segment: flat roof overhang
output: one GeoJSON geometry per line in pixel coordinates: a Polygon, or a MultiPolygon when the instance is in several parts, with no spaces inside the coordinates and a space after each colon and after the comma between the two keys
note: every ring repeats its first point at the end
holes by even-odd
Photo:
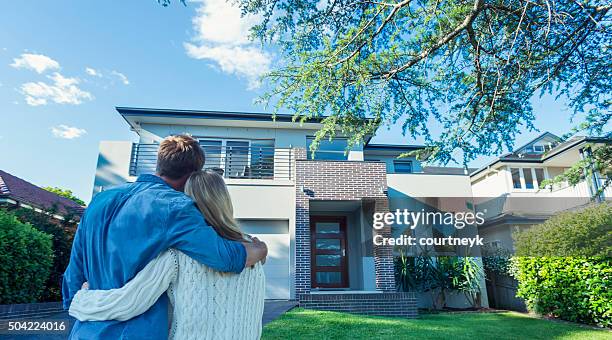
{"type": "Polygon", "coordinates": [[[294,120],[294,116],[290,114],[279,114],[251,112],[222,111],[206,110],[188,110],[166,109],[122,107],[115,108],[132,128],[136,129],[142,124],[185,125],[228,126],[232,126],[293,129],[306,129],[319,130],[323,125],[321,121],[327,117],[322,116],[307,119],[302,123],[300,119],[294,120]]]}

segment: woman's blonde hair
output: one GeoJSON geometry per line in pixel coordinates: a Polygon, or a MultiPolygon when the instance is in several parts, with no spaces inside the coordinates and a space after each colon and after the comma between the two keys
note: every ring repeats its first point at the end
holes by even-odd
{"type": "Polygon", "coordinates": [[[232,240],[245,240],[245,236],[234,217],[233,212],[233,207],[227,187],[221,175],[210,169],[209,169],[194,172],[188,179],[185,186],[185,193],[193,199],[206,220],[215,230],[221,237],[232,240]]]}

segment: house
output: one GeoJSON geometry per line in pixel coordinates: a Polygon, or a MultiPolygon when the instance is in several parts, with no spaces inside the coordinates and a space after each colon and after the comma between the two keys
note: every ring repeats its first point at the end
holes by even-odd
{"type": "MultiPolygon", "coordinates": [[[[421,149],[420,145],[384,145],[367,142],[347,150],[347,140],[341,136],[322,142],[315,155],[308,151],[315,133],[322,125],[320,119],[310,119],[302,124],[293,121],[291,115],[259,113],[153,109],[117,107],[117,111],[138,136],[138,144],[127,141],[101,142],[94,186],[94,194],[122,183],[134,181],[137,175],[155,172],[157,144],[168,135],[189,133],[199,140],[206,154],[205,168],[221,168],[234,203],[234,212],[243,229],[265,241],[269,248],[269,256],[265,267],[268,299],[296,299],[304,307],[385,315],[415,316],[417,305],[427,304],[430,298],[412,293],[396,292],[394,273],[394,255],[398,250],[390,245],[375,245],[372,241],[376,235],[397,235],[413,233],[408,227],[373,229],[374,213],[408,208],[439,209],[445,204],[441,198],[452,198],[461,207],[469,206],[472,194],[469,176],[461,169],[423,168],[415,157],[397,158],[404,153],[421,149]]],[[[466,303],[458,298],[453,303],[461,306],[466,303]]],[[[487,299],[485,290],[482,299],[485,306],[487,299]]],[[[418,231],[426,234],[435,231],[418,231]]]]}
{"type": "Polygon", "coordinates": [[[598,200],[611,199],[612,189],[608,188],[596,196],[605,181],[599,173],[575,186],[571,186],[566,183],[550,185],[543,189],[542,182],[561,174],[578,162],[588,153],[597,148],[612,142],[611,138],[574,137],[564,141],[552,133],[546,132],[512,152],[501,156],[483,167],[470,173],[472,189],[477,209],[486,213],[486,222],[479,227],[479,234],[485,239],[485,243],[492,246],[513,250],[512,233],[543,222],[558,212],[579,208],[591,202],[592,197],[597,196],[598,200]]]}
{"type": "Polygon", "coordinates": [[[72,219],[78,219],[82,214],[85,208],[71,200],[48,191],[4,171],[0,170],[0,206],[8,207],[9,209],[19,207],[31,209],[41,213],[48,213],[57,219],[62,220],[69,216],[72,219]]]}

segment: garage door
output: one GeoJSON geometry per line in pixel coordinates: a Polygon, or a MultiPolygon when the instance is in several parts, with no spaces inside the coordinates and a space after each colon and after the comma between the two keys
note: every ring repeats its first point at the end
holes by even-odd
{"type": "Polygon", "coordinates": [[[268,247],[268,256],[264,268],[266,279],[266,299],[290,299],[290,242],[288,221],[270,220],[240,220],[241,229],[249,234],[255,236],[266,243],[268,247]]]}

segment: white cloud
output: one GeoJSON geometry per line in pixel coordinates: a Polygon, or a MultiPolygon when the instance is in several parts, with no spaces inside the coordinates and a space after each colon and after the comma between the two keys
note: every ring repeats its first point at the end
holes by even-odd
{"type": "Polygon", "coordinates": [[[272,59],[272,55],[264,51],[255,44],[249,41],[249,29],[261,20],[260,16],[247,15],[243,17],[239,8],[224,0],[205,0],[197,10],[197,14],[193,19],[193,27],[196,34],[192,42],[183,44],[189,57],[196,59],[213,61],[224,72],[246,77],[249,83],[249,88],[259,87],[259,77],[269,71],[272,59]]]}
{"type": "Polygon", "coordinates": [[[212,46],[203,45],[197,46],[186,42],[185,47],[189,56],[196,59],[208,59],[216,62],[223,72],[244,76],[248,79],[249,85],[249,89],[253,89],[259,87],[259,77],[269,70],[271,61],[270,55],[254,47],[249,46],[245,47],[224,45],[212,46]]]}
{"type": "Polygon", "coordinates": [[[128,78],[123,73],[113,70],[111,73],[112,75],[117,76],[124,85],[129,85],[130,83],[128,78]]]}
{"type": "Polygon", "coordinates": [[[21,91],[25,96],[26,104],[33,106],[46,105],[49,100],[59,104],[71,104],[76,105],[80,104],[85,100],[92,100],[93,96],[88,92],[83,90],[78,87],[79,81],[77,78],[69,78],[63,76],[57,72],[47,77],[52,80],[52,83],[40,82],[30,82],[26,83],[21,86],[21,91]]]}
{"type": "Polygon", "coordinates": [[[78,138],[87,133],[87,131],[76,127],[72,127],[65,125],[62,124],[51,128],[52,134],[56,137],[66,139],[71,139],[78,138]]]}
{"type": "Polygon", "coordinates": [[[90,67],[86,67],[85,70],[86,73],[91,76],[98,77],[102,77],[102,76],[101,72],[96,70],[96,69],[90,67]]]}
{"type": "Polygon", "coordinates": [[[40,74],[48,70],[59,69],[60,67],[59,63],[51,58],[47,56],[40,54],[30,54],[26,53],[17,58],[13,58],[13,63],[9,65],[15,68],[23,68],[33,70],[40,74]]]}

